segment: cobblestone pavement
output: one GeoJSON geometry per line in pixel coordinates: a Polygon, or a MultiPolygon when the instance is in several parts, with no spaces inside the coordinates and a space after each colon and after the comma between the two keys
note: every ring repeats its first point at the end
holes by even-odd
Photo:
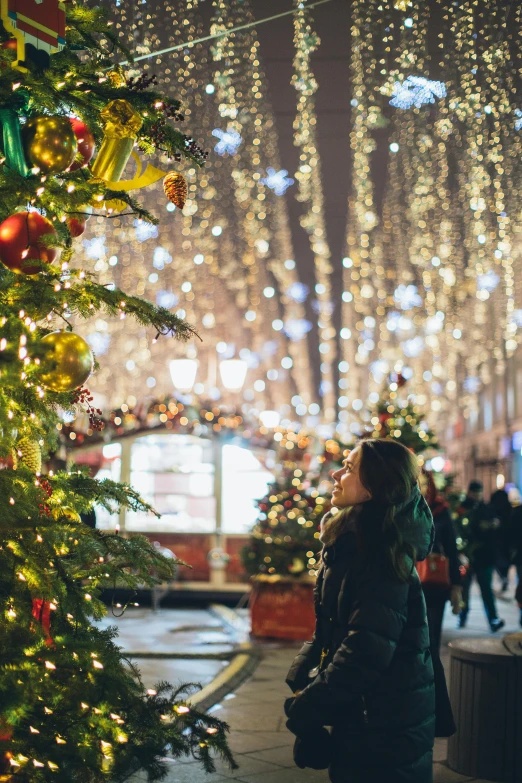
{"type": "MultiPolygon", "coordinates": [[[[245,783],[328,783],[327,773],[310,770],[300,770],[294,766],[292,758],[293,738],[285,728],[285,719],[282,712],[282,703],[287,694],[284,678],[290,662],[298,645],[268,642],[262,645],[263,659],[250,679],[212,708],[212,712],[229,723],[231,728],[230,743],[240,768],[233,772],[218,761],[215,773],[207,775],[196,762],[186,759],[182,761],[168,759],[169,773],[164,783],[210,783],[233,780],[245,783]]],[[[448,612],[446,616],[443,643],[443,659],[446,665],[449,661],[448,642],[456,638],[490,636],[479,596],[474,590],[467,630],[455,631],[455,618],[448,612]]],[[[481,780],[460,775],[450,770],[444,762],[447,754],[447,742],[437,739],[434,756],[434,783],[488,783],[481,780]]],[[[512,599],[513,588],[504,599],[499,601],[499,615],[506,620],[506,633],[518,631],[518,611],[512,599]]],[[[215,629],[207,633],[223,633],[216,630],[220,623],[208,613],[191,610],[196,615],[191,625],[207,624],[215,629]]],[[[158,633],[165,639],[161,632],[161,623],[166,629],[175,617],[167,611],[157,615],[158,633]]],[[[211,637],[198,635],[202,631],[192,631],[197,635],[191,641],[202,644],[211,637]]],[[[139,774],[132,777],[132,783],[142,783],[147,777],[139,774]]],[[[144,637],[142,622],[136,617],[142,630],[134,632],[139,639],[144,637]]],[[[122,641],[130,639],[132,634],[124,632],[122,641]]],[[[208,677],[211,672],[208,668],[199,679],[208,677]]],[[[157,669],[157,678],[164,675],[157,669]]],[[[181,621],[182,615],[177,614],[177,621],[181,621]]],[[[153,661],[154,666],[163,662],[153,661]]],[[[177,671],[178,681],[182,675],[177,671]]],[[[164,643],[169,644],[170,636],[164,643]]],[[[191,638],[185,640],[190,644],[191,638]]]]}

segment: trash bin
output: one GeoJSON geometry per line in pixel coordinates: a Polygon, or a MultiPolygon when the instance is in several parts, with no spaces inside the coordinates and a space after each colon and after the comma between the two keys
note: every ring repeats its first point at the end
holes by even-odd
{"type": "Polygon", "coordinates": [[[502,783],[520,783],[522,779],[522,632],[501,638],[460,640],[450,643],[450,697],[458,732],[448,741],[448,763],[451,769],[461,774],[502,783]]]}

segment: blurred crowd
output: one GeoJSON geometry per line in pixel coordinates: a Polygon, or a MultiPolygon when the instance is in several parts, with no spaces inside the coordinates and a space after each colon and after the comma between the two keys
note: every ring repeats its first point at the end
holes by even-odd
{"type": "Polygon", "coordinates": [[[437,488],[432,472],[424,471],[421,477],[421,489],[431,509],[435,525],[435,540],[432,554],[418,568],[426,599],[432,649],[439,652],[444,610],[448,601],[457,618],[457,628],[465,628],[470,607],[470,590],[474,579],[478,583],[486,616],[492,633],[499,631],[506,624],[498,615],[493,583],[495,571],[500,579],[503,594],[508,590],[510,574],[515,566],[517,577],[516,599],[520,608],[520,623],[522,627],[522,509],[519,493],[509,493],[504,489],[497,489],[486,502],[482,482],[475,480],[470,482],[466,493],[456,491],[450,483],[437,488]]]}

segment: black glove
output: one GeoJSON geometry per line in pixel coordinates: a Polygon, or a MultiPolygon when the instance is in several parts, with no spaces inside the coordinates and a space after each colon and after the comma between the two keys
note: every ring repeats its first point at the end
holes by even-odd
{"type": "Polygon", "coordinates": [[[322,770],[326,769],[330,766],[332,759],[332,739],[330,733],[323,727],[304,737],[297,737],[294,746],[293,756],[296,766],[302,769],[307,768],[311,768],[317,770],[322,770]]]}

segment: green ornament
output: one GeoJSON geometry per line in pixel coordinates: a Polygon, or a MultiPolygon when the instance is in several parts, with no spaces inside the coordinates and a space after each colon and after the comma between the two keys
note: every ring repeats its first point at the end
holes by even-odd
{"type": "Polygon", "coordinates": [[[0,108],[0,123],[2,127],[3,149],[7,166],[18,173],[23,177],[29,176],[30,170],[26,162],[22,141],[20,124],[18,114],[11,108],[0,108]]]}

